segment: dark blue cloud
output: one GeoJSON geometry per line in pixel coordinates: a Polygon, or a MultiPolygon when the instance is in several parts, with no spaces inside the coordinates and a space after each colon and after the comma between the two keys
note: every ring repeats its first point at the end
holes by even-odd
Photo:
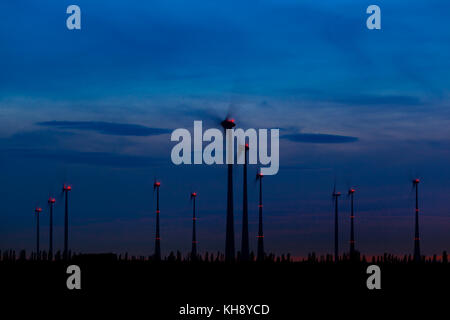
{"type": "Polygon", "coordinates": [[[301,133],[295,134],[289,134],[281,136],[281,138],[291,141],[298,142],[306,143],[329,144],[348,143],[355,142],[359,140],[357,137],[337,135],[327,134],[323,134],[301,133]]]}
{"type": "Polygon", "coordinates": [[[79,130],[92,131],[108,135],[131,136],[149,136],[165,134],[172,131],[168,129],[147,127],[142,125],[132,124],[117,123],[96,121],[48,121],[44,122],[37,122],[38,125],[47,127],[71,130],[79,130]]]}

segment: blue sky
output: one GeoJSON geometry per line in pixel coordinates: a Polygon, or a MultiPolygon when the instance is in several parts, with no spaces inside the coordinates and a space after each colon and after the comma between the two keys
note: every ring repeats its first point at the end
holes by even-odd
{"type": "MultiPolygon", "coordinates": [[[[280,173],[265,181],[266,249],[300,256],[312,251],[331,252],[333,223],[330,195],[335,178],[341,191],[354,184],[358,189],[357,220],[358,248],[369,254],[388,252],[403,253],[412,251],[413,212],[410,179],[418,174],[422,180],[422,246],[426,254],[449,248],[449,145],[450,29],[448,25],[449,2],[443,1],[380,1],[376,2],[336,1],[173,1],[76,1],[82,12],[82,30],[70,31],[65,28],[66,6],[76,3],[61,1],[3,1],[0,5],[0,197],[4,202],[0,217],[0,248],[32,248],[34,236],[33,207],[38,204],[44,206],[49,193],[58,193],[63,180],[73,184],[71,215],[73,249],[87,251],[126,251],[147,255],[153,251],[154,207],[152,184],[155,176],[161,179],[163,251],[188,250],[190,238],[189,194],[194,188],[198,193],[200,250],[223,250],[225,222],[225,168],[202,166],[176,167],[170,163],[170,131],[180,127],[191,128],[194,120],[204,120],[207,125],[213,126],[210,115],[225,116],[230,109],[241,127],[282,128],[280,173]],[[382,30],[370,31],[365,26],[365,10],[369,4],[379,4],[382,12],[382,30]]],[[[235,171],[236,232],[240,232],[241,207],[241,167],[235,171]]],[[[251,232],[256,235],[256,186],[250,184],[251,232]]],[[[348,243],[348,201],[342,198],[342,243],[348,243]]],[[[62,207],[60,203],[56,219],[57,241],[61,241],[62,207]]]]}

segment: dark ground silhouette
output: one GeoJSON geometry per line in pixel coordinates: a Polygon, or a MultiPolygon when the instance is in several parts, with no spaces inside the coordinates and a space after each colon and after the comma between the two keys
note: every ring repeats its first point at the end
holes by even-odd
{"type": "MultiPolygon", "coordinates": [[[[353,256],[346,252],[339,257],[339,263],[366,264],[407,264],[416,263],[413,256],[410,254],[399,256],[386,253],[378,256],[367,257],[356,251],[353,256]]],[[[91,254],[73,253],[68,251],[69,261],[76,262],[83,261],[90,262],[88,261],[100,262],[135,261],[151,263],[156,263],[160,261],[160,258],[155,259],[154,255],[142,256],[129,255],[128,253],[122,254],[109,253],[95,254],[91,254]]],[[[64,261],[64,255],[59,250],[51,257],[45,250],[38,253],[32,251],[29,255],[24,249],[18,253],[13,250],[0,251],[0,263],[11,263],[32,261],[37,262],[55,262],[64,261]]],[[[161,258],[162,261],[168,263],[194,263],[199,264],[222,263],[226,262],[225,255],[219,251],[217,252],[206,252],[203,254],[193,255],[190,253],[184,255],[179,251],[175,252],[171,251],[167,256],[161,258]]],[[[270,253],[264,255],[264,259],[261,263],[267,264],[280,263],[285,264],[289,263],[298,264],[311,264],[334,263],[334,255],[328,254],[319,256],[314,253],[309,253],[307,257],[299,259],[293,259],[289,253],[285,254],[277,255],[270,253]]],[[[448,264],[448,255],[445,250],[440,257],[435,254],[431,256],[422,256],[420,264],[448,264]]],[[[252,263],[258,262],[253,250],[246,262],[241,261],[240,253],[238,250],[236,257],[237,264],[252,263]]]]}
{"type": "MultiPolygon", "coordinates": [[[[251,254],[251,261],[246,263],[226,263],[223,253],[205,253],[192,262],[189,254],[171,253],[160,261],[154,261],[151,257],[105,254],[70,254],[70,261],[63,261],[61,252],[56,252],[53,261],[47,261],[45,251],[38,260],[35,254],[27,256],[24,251],[16,255],[12,250],[1,253],[0,270],[0,293],[23,298],[24,293],[44,299],[55,297],[71,301],[96,303],[99,297],[120,301],[113,309],[109,302],[106,308],[112,310],[126,306],[147,312],[150,317],[157,314],[164,315],[157,319],[204,319],[200,317],[180,317],[177,313],[180,307],[187,304],[196,305],[213,305],[219,308],[226,304],[269,304],[272,314],[264,319],[289,319],[293,315],[302,315],[309,309],[324,315],[333,313],[329,306],[334,306],[339,313],[345,312],[344,307],[353,303],[374,313],[381,308],[386,312],[387,306],[398,304],[397,298],[411,296],[434,296],[447,291],[450,284],[450,267],[445,251],[441,258],[433,257],[424,259],[419,263],[414,263],[410,255],[400,258],[387,254],[369,259],[362,256],[359,261],[350,261],[346,255],[336,264],[331,255],[317,257],[312,253],[305,260],[294,262],[288,254],[277,256],[269,253],[264,262],[256,262],[255,254],[251,254]],[[377,264],[381,269],[381,290],[368,290],[366,284],[368,276],[366,269],[369,264],[377,264]],[[81,269],[81,290],[67,290],[67,265],[77,264],[81,269]]],[[[211,319],[261,319],[261,316],[226,316],[218,314],[211,319]]]]}

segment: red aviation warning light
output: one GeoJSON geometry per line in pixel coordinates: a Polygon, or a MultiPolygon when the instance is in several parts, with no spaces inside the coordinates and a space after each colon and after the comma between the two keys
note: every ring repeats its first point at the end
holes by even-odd
{"type": "Polygon", "coordinates": [[[227,129],[231,129],[236,126],[235,120],[234,119],[230,119],[228,118],[224,120],[221,123],[222,127],[226,130],[227,129]]]}

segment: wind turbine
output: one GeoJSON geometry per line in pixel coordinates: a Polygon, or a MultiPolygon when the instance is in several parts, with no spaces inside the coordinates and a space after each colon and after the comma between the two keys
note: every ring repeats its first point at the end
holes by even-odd
{"type": "Polygon", "coordinates": [[[339,253],[338,234],[338,199],[341,194],[340,192],[336,192],[336,184],[334,187],[332,196],[334,200],[335,204],[335,225],[334,244],[335,262],[338,262],[339,258],[339,253]]]}
{"type": "Polygon", "coordinates": [[[258,231],[257,240],[258,238],[257,247],[257,261],[263,261],[265,256],[264,249],[264,245],[263,224],[263,218],[262,213],[263,215],[262,190],[262,182],[263,174],[259,171],[256,176],[256,179],[259,180],[259,206],[258,204],[259,212],[259,218],[258,231]]]}
{"type": "Polygon", "coordinates": [[[350,259],[353,260],[355,259],[355,248],[354,229],[354,195],[356,190],[354,188],[350,188],[348,191],[348,195],[350,198],[351,204],[351,208],[350,223],[351,221],[350,227],[351,225],[350,234],[350,259]]]}
{"type": "Polygon", "coordinates": [[[161,183],[155,180],[154,185],[154,191],[156,190],[157,197],[156,208],[156,227],[155,244],[155,248],[154,257],[156,261],[160,261],[161,259],[160,238],[160,227],[159,216],[160,212],[159,207],[159,191],[161,183]]]}
{"type": "Polygon", "coordinates": [[[39,261],[40,257],[40,241],[39,243],[40,237],[39,219],[40,213],[41,215],[42,210],[40,207],[36,207],[35,209],[36,221],[36,257],[39,261]]]}
{"type": "Polygon", "coordinates": [[[68,229],[68,195],[72,188],[70,185],[63,184],[63,188],[62,191],[65,195],[65,213],[64,232],[64,249],[63,256],[64,260],[68,260],[68,234],[69,230],[68,229]]]}
{"type": "Polygon", "coordinates": [[[249,144],[245,144],[244,166],[243,175],[244,173],[243,182],[243,209],[242,232],[241,258],[242,261],[249,261],[249,242],[248,219],[248,205],[247,182],[247,168],[248,158],[249,144]]]}
{"type": "MultiPolygon", "coordinates": [[[[234,227],[233,199],[233,164],[231,163],[233,159],[229,158],[233,156],[233,152],[227,152],[228,162],[227,196],[227,205],[226,228],[225,260],[227,262],[234,262],[235,258],[235,250],[234,227]]],[[[226,150],[230,151],[232,145],[233,136],[226,134],[227,130],[232,128],[236,126],[234,119],[227,118],[221,122],[221,124],[225,132],[226,140],[227,138],[226,145],[227,145],[226,150]]]]}
{"type": "Polygon", "coordinates": [[[420,246],[419,225],[419,215],[418,194],[418,187],[420,180],[416,178],[412,181],[413,185],[413,187],[415,190],[415,226],[414,247],[414,262],[420,262],[421,260],[420,246]]]}
{"type": "Polygon", "coordinates": [[[48,257],[50,261],[53,259],[53,208],[56,201],[55,198],[50,197],[48,200],[49,210],[49,257],[48,257]]]}
{"type": "Polygon", "coordinates": [[[193,222],[192,241],[191,260],[194,261],[198,260],[197,259],[197,243],[198,243],[196,239],[196,219],[197,221],[196,214],[196,200],[197,194],[198,193],[194,192],[192,193],[191,194],[191,199],[193,202],[193,222]]]}

